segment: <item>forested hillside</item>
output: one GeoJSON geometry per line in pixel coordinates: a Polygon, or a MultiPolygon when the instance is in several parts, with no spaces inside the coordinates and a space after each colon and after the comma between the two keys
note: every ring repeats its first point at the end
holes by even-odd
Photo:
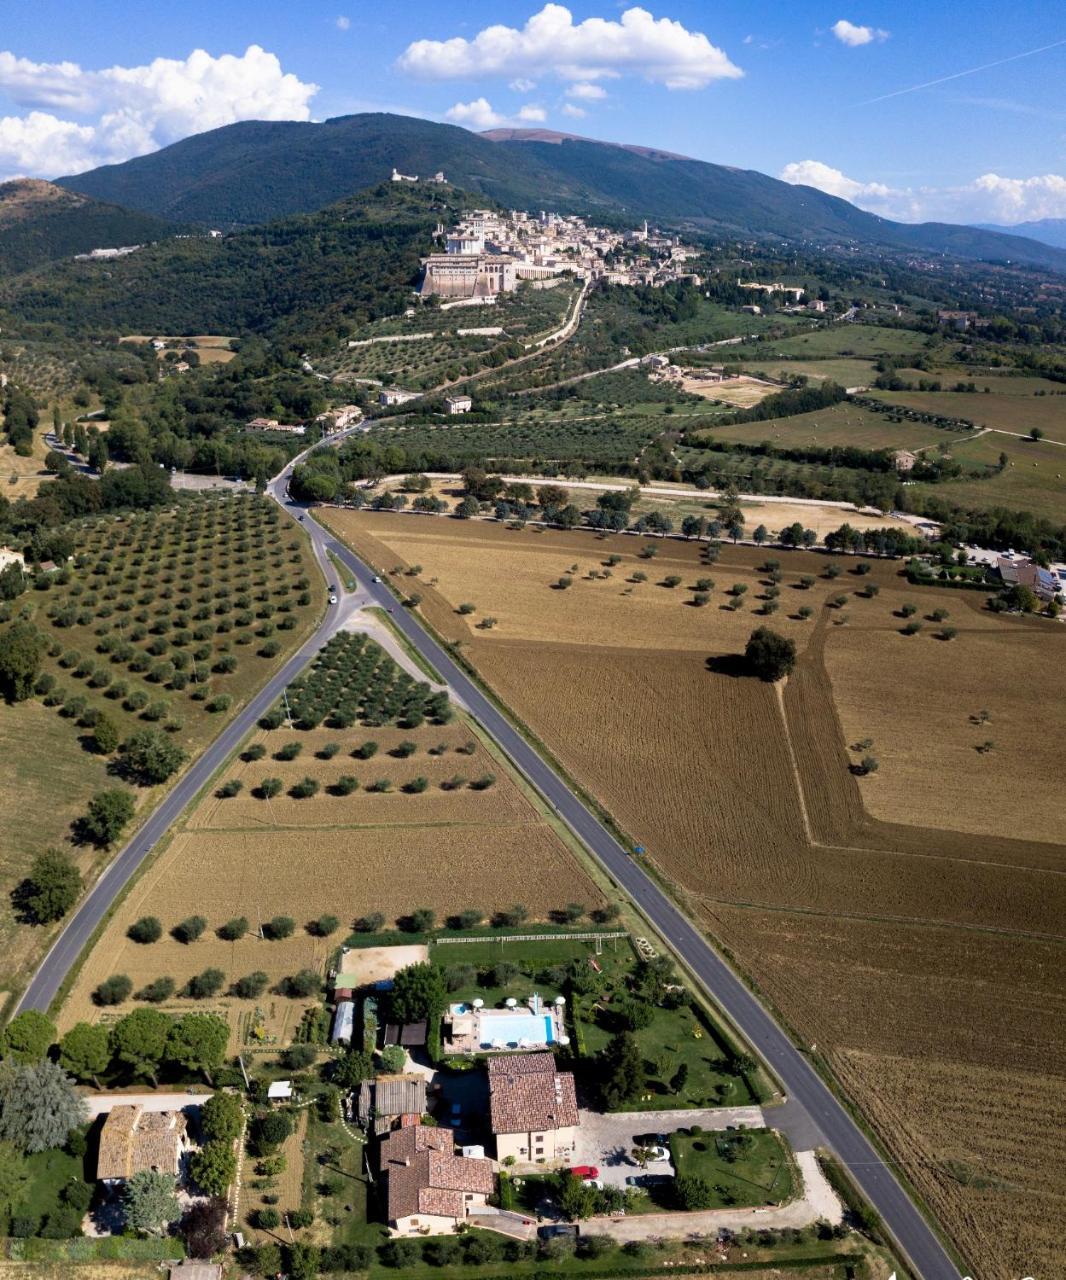
{"type": "Polygon", "coordinates": [[[220,238],[192,237],[157,243],[128,256],[105,262],[71,262],[0,284],[0,316],[20,332],[60,329],[67,333],[203,333],[266,333],[307,339],[317,334],[346,335],[354,321],[397,310],[417,280],[420,254],[429,250],[434,223],[451,216],[441,189],[382,186],[371,192],[336,204],[316,214],[292,218],[220,238]]]}
{"type": "Polygon", "coordinates": [[[17,180],[0,185],[0,276],[15,274],[58,259],[68,258],[98,248],[137,244],[172,236],[180,227],[152,214],[122,208],[78,194],[48,182],[33,180],[17,180]]]}

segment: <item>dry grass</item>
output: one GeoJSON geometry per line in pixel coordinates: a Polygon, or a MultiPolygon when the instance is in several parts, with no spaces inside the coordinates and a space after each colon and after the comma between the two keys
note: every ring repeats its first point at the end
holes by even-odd
{"type": "Polygon", "coordinates": [[[1063,705],[1062,634],[1054,624],[993,616],[978,593],[911,588],[891,563],[796,590],[799,574],[824,572],[826,557],[780,552],[783,608],[768,623],[797,639],[802,656],[781,698],[768,687],[706,669],[707,656],[738,651],[757,623],[760,552],[724,546],[718,564],[703,569],[694,546],[664,542],[652,563],[635,559],[633,538],[511,531],[484,525],[344,513],[332,523],[379,567],[420,563],[424,611],[631,835],[640,842],[808,1043],[815,1041],[962,1248],[991,1280],[1055,1270],[1055,1229],[1066,1205],[1063,1152],[1040,1129],[1058,1124],[1066,1105],[1064,943],[1063,759],[1056,717],[1063,705]],[[622,579],[638,568],[716,579],[711,606],[693,610],[685,592],[644,584],[625,597],[622,579]],[[906,639],[898,611],[911,600],[922,613],[946,607],[959,636],[949,643],[934,639],[935,624],[906,639]],[[862,781],[850,775],[848,743],[871,736],[882,769],[862,781]],[[461,599],[500,619],[494,631],[473,631],[454,609],[461,599]],[[580,574],[613,552],[625,556],[611,580],[586,581],[580,574]],[[750,584],[742,611],[722,611],[722,588],[737,580],[750,584]],[[548,585],[576,561],[580,569],[567,592],[548,585]],[[787,617],[801,603],[816,609],[807,624],[787,617]],[[968,718],[985,706],[992,724],[978,728],[968,718]],[[847,595],[843,610],[824,609],[827,596],[847,595]],[[986,737],[997,743],[987,757],[973,750],[986,737]],[[855,594],[870,582],[880,589],[875,599],[855,594]]]}
{"type": "Polygon", "coordinates": [[[1059,393],[1037,397],[1033,395],[937,392],[876,392],[878,399],[926,412],[967,419],[980,425],[1024,434],[1034,427],[1041,428],[1050,438],[1066,443],[1066,398],[1059,393]]]}
{"type": "Polygon", "coordinates": [[[242,1185],[237,1207],[238,1228],[249,1238],[260,1243],[288,1241],[288,1236],[283,1227],[276,1233],[249,1229],[248,1217],[257,1210],[266,1207],[265,1195],[277,1196],[276,1206],[281,1214],[299,1209],[301,1202],[304,1161],[304,1146],[308,1123],[307,1110],[302,1110],[297,1114],[294,1130],[281,1146],[279,1153],[285,1158],[286,1166],[284,1172],[275,1178],[270,1189],[253,1190],[251,1183],[260,1180],[255,1171],[257,1157],[246,1155],[242,1178],[242,1185]]]}

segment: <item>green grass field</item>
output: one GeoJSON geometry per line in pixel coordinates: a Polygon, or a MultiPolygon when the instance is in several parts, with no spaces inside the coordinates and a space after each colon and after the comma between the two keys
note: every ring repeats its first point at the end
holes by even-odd
{"type": "Polygon", "coordinates": [[[1004,471],[984,479],[966,480],[937,485],[915,485],[916,489],[926,494],[939,496],[966,508],[987,509],[997,506],[1030,511],[1036,515],[1061,522],[1066,512],[1066,447],[1043,441],[1039,443],[1016,439],[996,431],[952,445],[952,456],[963,465],[997,466],[1000,453],[1007,454],[1008,464],[1004,471]]]}
{"type": "Polygon", "coordinates": [[[706,1132],[694,1135],[686,1131],[679,1131],[670,1136],[671,1155],[678,1175],[703,1177],[716,1196],[713,1208],[757,1206],[783,1203],[794,1198],[796,1192],[791,1165],[784,1147],[772,1131],[706,1132]]]}
{"type": "Polygon", "coordinates": [[[744,359],[744,368],[753,373],[776,378],[779,373],[804,375],[814,379],[827,379],[846,387],[870,385],[877,374],[872,361],[856,358],[840,357],[800,361],[786,360],[775,361],[771,359],[753,361],[744,359]]]}
{"type": "Polygon", "coordinates": [[[756,445],[767,441],[780,448],[850,446],[867,449],[919,449],[944,441],[953,442],[959,438],[931,425],[888,421],[885,416],[845,402],[822,410],[780,419],[713,427],[704,437],[709,440],[721,440],[756,445]]]}
{"type": "MultiPolygon", "coordinates": [[[[926,336],[910,330],[855,323],[837,323],[777,340],[759,342],[757,350],[759,359],[765,361],[793,357],[822,359],[844,357],[870,358],[882,355],[901,356],[926,349],[926,336]]],[[[746,356],[754,348],[747,346],[735,348],[746,356]]],[[[727,360],[734,358],[734,351],[725,348],[727,360]]]]}
{"type": "Polygon", "coordinates": [[[1025,435],[1034,427],[1042,430],[1047,438],[1066,444],[1066,395],[1037,396],[1033,395],[936,392],[898,392],[876,391],[876,397],[886,403],[897,404],[922,412],[967,419],[979,425],[1025,435]]]}

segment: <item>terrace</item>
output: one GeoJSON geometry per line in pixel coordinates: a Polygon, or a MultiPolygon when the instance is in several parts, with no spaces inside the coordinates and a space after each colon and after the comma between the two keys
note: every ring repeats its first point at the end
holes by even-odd
{"type": "Polygon", "coordinates": [[[569,1044],[569,1037],[565,1032],[564,1018],[565,998],[561,995],[548,1005],[535,992],[522,1006],[513,996],[506,999],[503,1008],[484,1008],[484,1001],[478,998],[466,1003],[452,1003],[445,1017],[444,1049],[448,1054],[471,1055],[483,1052],[498,1052],[542,1049],[556,1044],[563,1046],[569,1044]]]}

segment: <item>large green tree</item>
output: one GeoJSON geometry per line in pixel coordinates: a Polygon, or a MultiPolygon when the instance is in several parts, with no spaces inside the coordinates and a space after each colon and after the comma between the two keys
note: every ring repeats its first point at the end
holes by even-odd
{"type": "Polygon", "coordinates": [[[22,1065],[5,1063],[0,1068],[0,1141],[9,1142],[22,1152],[32,1153],[63,1146],[72,1130],[87,1121],[88,1113],[84,1099],[77,1093],[72,1080],[59,1065],[48,1060],[22,1065]]]}
{"type": "Polygon", "coordinates": [[[215,1015],[190,1013],[183,1016],[174,1024],[167,1041],[166,1056],[169,1060],[188,1070],[202,1071],[209,1084],[212,1082],[212,1073],[223,1063],[229,1036],[229,1027],[225,1021],[215,1015]]]}
{"type": "Polygon", "coordinates": [[[224,1194],[236,1175],[236,1153],[231,1142],[210,1141],[191,1157],[190,1170],[193,1179],[203,1192],[211,1195],[220,1196],[224,1194]]]}
{"type": "Polygon", "coordinates": [[[99,1077],[110,1065],[112,1054],[110,1029],[104,1025],[79,1022],[66,1033],[60,1042],[59,1064],[79,1080],[91,1080],[100,1089],[99,1077]]]}
{"type": "Polygon", "coordinates": [[[78,822],[78,834],[100,847],[106,848],[115,842],[135,813],[135,801],[132,793],[126,789],[112,788],[95,794],[89,802],[86,813],[78,822]]]}
{"type": "Polygon", "coordinates": [[[0,632],[0,693],[10,702],[22,701],[30,697],[45,653],[46,645],[44,639],[35,626],[25,621],[18,621],[0,632]]]}
{"type": "Polygon", "coordinates": [[[791,673],[796,661],[796,642],[765,627],[758,627],[750,636],[745,649],[745,661],[750,672],[762,680],[770,682],[775,681],[791,673]]]}
{"type": "Polygon", "coordinates": [[[129,1068],[135,1076],[148,1076],[157,1086],[159,1068],[166,1055],[168,1038],[174,1024],[172,1019],[157,1009],[136,1009],[118,1021],[112,1029],[112,1049],[116,1061],[129,1068]]]}
{"type": "Polygon", "coordinates": [[[121,749],[124,768],[129,777],[142,785],[155,785],[165,781],[184,763],[185,753],[165,732],[156,729],[146,728],[134,733],[123,745],[121,749]]]}
{"type": "Polygon", "coordinates": [[[45,1014],[35,1010],[25,1010],[14,1017],[5,1030],[0,1044],[4,1058],[19,1063],[35,1062],[44,1058],[56,1037],[56,1026],[45,1014]]]}
{"type": "Polygon", "coordinates": [[[50,848],[37,855],[32,863],[29,875],[19,890],[20,905],[27,916],[35,923],[46,924],[61,919],[70,909],[80,896],[82,885],[80,874],[70,855],[61,849],[50,848]]]}
{"type": "Polygon", "coordinates": [[[601,1070],[600,1085],[602,1096],[607,1110],[614,1110],[635,1097],[644,1083],[643,1059],[635,1038],[629,1031],[614,1037],[599,1056],[601,1070]]]}
{"type": "Polygon", "coordinates": [[[243,1107],[240,1099],[236,1094],[221,1092],[212,1095],[201,1107],[201,1126],[206,1140],[232,1143],[240,1134],[243,1122],[243,1107]]]}
{"type": "Polygon", "coordinates": [[[389,999],[389,1006],[393,1020],[402,1023],[416,1022],[440,1014],[446,999],[445,979],[441,967],[428,963],[419,963],[400,970],[395,976],[389,999]]]}
{"type": "Polygon", "coordinates": [[[126,1183],[123,1195],[127,1227],[146,1234],[160,1236],[164,1234],[169,1226],[182,1215],[176,1193],[176,1182],[174,1176],[158,1170],[143,1170],[133,1175],[126,1183]]]}

